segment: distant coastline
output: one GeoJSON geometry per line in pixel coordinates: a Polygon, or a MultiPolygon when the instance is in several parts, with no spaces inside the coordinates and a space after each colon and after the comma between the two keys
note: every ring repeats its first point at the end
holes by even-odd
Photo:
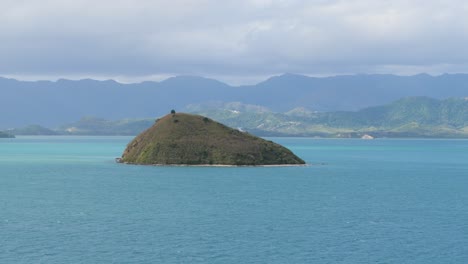
{"type": "MultiPolygon", "coordinates": [[[[299,107],[286,112],[274,112],[263,106],[244,104],[239,102],[191,105],[187,106],[188,112],[203,115],[237,129],[260,137],[306,137],[329,138],[448,138],[468,138],[468,100],[464,98],[453,98],[441,100],[425,97],[408,97],[396,101],[390,104],[366,108],[359,111],[319,112],[309,110],[303,107],[299,107]]],[[[127,136],[134,136],[155,124],[155,118],[140,118],[115,120],[115,121],[92,117],[85,117],[75,122],[71,122],[54,128],[49,128],[38,125],[33,125],[7,130],[8,134],[21,135],[79,135],[108,136],[112,135],[127,136]]]]}
{"type": "Polygon", "coordinates": [[[15,138],[15,136],[11,134],[0,131],[0,138],[15,138]]]}

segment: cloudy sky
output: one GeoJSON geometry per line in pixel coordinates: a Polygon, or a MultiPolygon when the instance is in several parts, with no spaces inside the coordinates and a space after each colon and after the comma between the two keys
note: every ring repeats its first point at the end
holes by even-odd
{"type": "Polygon", "coordinates": [[[406,75],[424,72],[437,75],[443,73],[468,72],[468,2],[461,0],[234,0],[98,0],[0,0],[0,76],[14,77],[22,79],[91,78],[103,79],[112,78],[126,82],[160,79],[176,75],[198,75],[215,78],[234,84],[253,83],[266,77],[286,72],[316,76],[361,73],[389,73],[406,75]]]}

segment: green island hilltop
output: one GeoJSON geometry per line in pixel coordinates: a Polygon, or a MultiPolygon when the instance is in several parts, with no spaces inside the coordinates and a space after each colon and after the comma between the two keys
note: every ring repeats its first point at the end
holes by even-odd
{"type": "Polygon", "coordinates": [[[261,165],[295,165],[306,164],[303,160],[281,145],[226,126],[204,116],[181,113],[176,113],[173,109],[171,113],[157,120],[153,126],[143,132],[130,142],[118,162],[133,164],[160,165],[248,165],[252,166],[261,165]]]}

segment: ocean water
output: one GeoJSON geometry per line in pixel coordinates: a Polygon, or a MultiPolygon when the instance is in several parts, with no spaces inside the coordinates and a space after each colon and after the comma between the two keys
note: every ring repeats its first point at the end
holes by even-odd
{"type": "Polygon", "coordinates": [[[114,158],[120,156],[131,137],[21,137],[0,140],[0,263],[468,263],[468,140],[400,140],[396,139],[360,140],[335,140],[296,138],[271,138],[288,147],[310,164],[304,167],[161,167],[115,164],[114,158]]]}

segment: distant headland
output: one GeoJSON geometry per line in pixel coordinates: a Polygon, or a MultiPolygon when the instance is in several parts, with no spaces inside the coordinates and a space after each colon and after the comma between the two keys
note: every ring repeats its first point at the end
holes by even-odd
{"type": "Polygon", "coordinates": [[[15,136],[4,132],[0,131],[0,138],[14,138],[15,136]]]}
{"type": "Polygon", "coordinates": [[[122,156],[118,161],[124,163],[154,165],[219,165],[255,166],[266,165],[297,165],[306,164],[303,160],[281,145],[226,126],[206,117],[172,111],[172,113],[158,119],[154,125],[139,135],[129,143],[122,156]]]}

